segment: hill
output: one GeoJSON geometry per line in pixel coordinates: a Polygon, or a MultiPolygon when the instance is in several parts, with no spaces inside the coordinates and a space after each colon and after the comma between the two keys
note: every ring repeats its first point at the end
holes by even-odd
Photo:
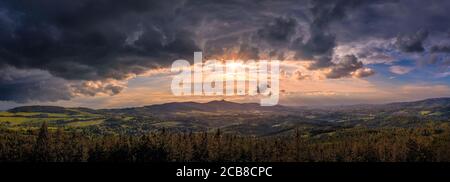
{"type": "Polygon", "coordinates": [[[117,109],[103,109],[97,110],[86,108],[68,108],[53,106],[28,106],[15,108],[5,112],[0,112],[0,126],[8,128],[24,130],[28,128],[36,128],[45,120],[53,127],[62,127],[66,129],[87,131],[97,133],[117,133],[140,134],[163,128],[176,131],[207,131],[219,128],[224,132],[255,135],[269,135],[289,133],[297,129],[315,134],[328,133],[347,128],[360,127],[376,128],[385,127],[400,127],[407,128],[423,126],[430,122],[435,123],[449,122],[450,112],[450,98],[434,98],[419,101],[394,103],[375,105],[362,105],[316,108],[279,106],[263,107],[255,103],[236,103],[223,100],[204,103],[188,102],[180,102],[160,104],[141,107],[117,109]]]}
{"type": "Polygon", "coordinates": [[[177,102],[154,105],[133,108],[115,109],[104,109],[100,111],[107,113],[116,113],[137,115],[148,116],[157,116],[166,117],[178,115],[183,114],[183,115],[190,114],[216,114],[239,113],[268,113],[279,114],[288,112],[293,110],[292,108],[283,106],[279,106],[263,107],[256,103],[238,103],[222,100],[212,101],[206,103],[188,102],[177,102]]]}

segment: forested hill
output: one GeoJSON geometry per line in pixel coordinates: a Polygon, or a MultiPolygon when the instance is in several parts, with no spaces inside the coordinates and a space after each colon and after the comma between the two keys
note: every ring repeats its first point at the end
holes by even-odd
{"type": "MultiPolygon", "coordinates": [[[[175,102],[139,107],[112,109],[103,109],[97,110],[79,107],[80,108],[67,108],[56,106],[25,106],[14,108],[7,111],[12,112],[37,112],[60,113],[74,113],[74,110],[92,113],[107,112],[116,113],[118,112],[138,114],[137,113],[147,112],[156,114],[161,113],[200,111],[206,112],[239,111],[245,112],[258,111],[263,111],[296,112],[296,110],[300,110],[309,107],[297,107],[281,106],[263,107],[256,103],[238,103],[222,100],[213,101],[204,103],[192,102],[175,102]]],[[[384,104],[370,104],[350,105],[346,105],[323,107],[314,107],[317,109],[329,109],[333,110],[338,108],[341,110],[366,109],[373,109],[377,110],[381,109],[388,110],[415,109],[431,109],[450,108],[450,98],[432,98],[418,101],[406,102],[399,102],[384,104]]]]}
{"type": "Polygon", "coordinates": [[[38,128],[43,122],[47,122],[51,128],[61,127],[71,130],[82,130],[101,134],[110,133],[140,134],[163,128],[176,131],[206,131],[221,128],[224,132],[248,135],[264,135],[285,134],[300,129],[313,134],[332,132],[345,128],[360,127],[376,128],[385,127],[398,127],[407,128],[423,126],[430,122],[435,123],[449,122],[450,112],[450,98],[434,98],[418,101],[371,105],[336,106],[319,108],[279,106],[263,107],[255,103],[237,103],[225,101],[213,101],[205,103],[188,102],[170,103],[141,107],[117,109],[101,109],[97,110],[86,108],[68,108],[52,106],[28,106],[15,108],[4,112],[0,112],[0,126],[16,130],[24,130],[32,128],[38,128]]]}
{"type": "Polygon", "coordinates": [[[450,139],[449,98],[440,98],[413,102],[395,103],[379,105],[366,105],[317,108],[276,106],[272,107],[261,107],[256,104],[242,104],[223,101],[215,101],[207,103],[172,103],[135,108],[100,110],[94,110],[86,108],[68,108],[48,106],[32,106],[16,108],[0,113],[0,161],[126,161],[130,162],[177,161],[265,162],[354,161],[368,162],[373,161],[393,162],[404,161],[419,161],[450,162],[450,139]]]}

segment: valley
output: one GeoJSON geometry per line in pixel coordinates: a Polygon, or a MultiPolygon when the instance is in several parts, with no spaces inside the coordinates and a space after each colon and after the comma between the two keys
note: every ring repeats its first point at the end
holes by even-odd
{"type": "Polygon", "coordinates": [[[21,131],[31,130],[39,128],[43,122],[47,122],[50,130],[61,128],[68,131],[79,131],[97,134],[120,134],[139,135],[152,131],[164,129],[169,131],[182,132],[199,132],[220,130],[225,133],[244,135],[261,136],[279,135],[288,134],[294,131],[300,131],[307,135],[313,136],[321,134],[333,133],[338,130],[350,128],[411,128],[429,125],[448,125],[450,113],[450,98],[437,98],[419,101],[378,105],[366,105],[334,106],[317,108],[279,106],[262,107],[255,103],[237,103],[225,101],[213,101],[206,103],[185,102],[177,103],[170,103],[133,108],[113,109],[103,109],[97,110],[85,108],[68,108],[52,106],[24,106],[0,112],[0,128],[21,131]]]}

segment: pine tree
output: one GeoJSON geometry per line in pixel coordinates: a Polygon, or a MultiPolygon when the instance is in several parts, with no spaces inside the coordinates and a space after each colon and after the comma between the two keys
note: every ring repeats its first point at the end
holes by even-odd
{"type": "Polygon", "coordinates": [[[63,149],[64,143],[64,132],[62,128],[60,127],[59,127],[56,132],[54,139],[53,146],[53,150],[52,152],[55,156],[55,160],[58,161],[64,161],[64,147],[63,149]]]}
{"type": "Polygon", "coordinates": [[[47,162],[51,160],[50,136],[48,130],[48,126],[46,122],[44,122],[41,127],[39,131],[38,137],[35,144],[34,149],[34,155],[33,159],[34,161],[43,162],[47,162]]]}

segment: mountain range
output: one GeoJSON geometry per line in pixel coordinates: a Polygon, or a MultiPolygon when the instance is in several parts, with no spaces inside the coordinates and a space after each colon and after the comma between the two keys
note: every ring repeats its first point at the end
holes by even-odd
{"type": "Polygon", "coordinates": [[[255,103],[237,103],[221,100],[204,103],[190,102],[178,102],[130,108],[110,109],[68,108],[53,106],[29,106],[19,107],[0,113],[0,126],[19,129],[38,127],[40,123],[47,121],[51,126],[102,133],[116,133],[114,132],[137,134],[163,128],[176,131],[206,131],[220,129],[226,132],[255,135],[263,135],[278,134],[300,129],[310,132],[320,133],[324,131],[334,131],[342,128],[357,127],[412,127],[421,126],[429,122],[437,123],[448,122],[450,114],[450,98],[434,98],[411,102],[401,102],[373,105],[366,104],[362,105],[334,106],[319,108],[280,106],[265,107],[255,103]]]}

